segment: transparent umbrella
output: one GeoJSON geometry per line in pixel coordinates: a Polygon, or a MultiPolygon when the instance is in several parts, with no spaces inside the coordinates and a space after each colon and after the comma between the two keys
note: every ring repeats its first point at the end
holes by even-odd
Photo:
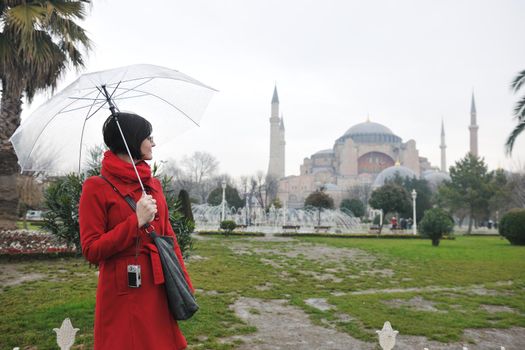
{"type": "Polygon", "coordinates": [[[178,71],[154,65],[140,64],[82,75],[70,85],[55,95],[26,118],[12,136],[10,140],[14,147],[22,171],[41,171],[56,175],[72,172],[80,172],[87,162],[90,150],[103,145],[102,130],[103,123],[112,112],[110,106],[115,111],[133,112],[146,118],[152,125],[156,144],[161,145],[173,140],[176,135],[198,124],[215,90],[178,71]]]}

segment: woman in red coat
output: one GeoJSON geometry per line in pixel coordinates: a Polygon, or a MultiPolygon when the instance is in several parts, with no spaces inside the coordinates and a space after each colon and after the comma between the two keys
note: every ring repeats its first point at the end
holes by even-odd
{"type": "MultiPolygon", "coordinates": [[[[110,117],[106,120],[103,130],[104,140],[109,149],[104,155],[101,171],[103,178],[95,175],[84,182],[79,209],[79,216],[82,253],[88,261],[99,266],[99,275],[96,299],[94,345],[94,350],[130,350],[134,349],[181,350],[187,347],[186,341],[168,307],[161,264],[153,242],[143,227],[147,222],[154,226],[156,232],[175,237],[169,219],[167,204],[159,181],[152,176],[150,167],[144,160],[152,160],[152,149],[155,145],[151,136],[152,124],[136,114],[118,113],[118,120],[128,144],[133,160],[129,157],[114,118],[110,117]],[[142,285],[138,288],[128,287],[128,265],[140,265],[142,285]],[[132,164],[134,162],[148,195],[144,196],[132,164]],[[121,196],[131,196],[137,204],[136,213],[121,196]]],[[[189,286],[193,290],[179,247],[174,239],[176,254],[182,267],[189,286]]]]}

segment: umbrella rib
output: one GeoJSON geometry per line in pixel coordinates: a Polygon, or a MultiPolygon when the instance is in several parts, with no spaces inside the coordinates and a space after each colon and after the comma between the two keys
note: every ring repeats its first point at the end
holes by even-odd
{"type": "Polygon", "coordinates": [[[95,111],[86,117],[86,120],[91,118],[94,115],[107,104],[107,101],[105,102],[98,107],[95,111]]]}
{"type": "MultiPolygon", "coordinates": [[[[88,115],[89,115],[95,104],[95,100],[96,102],[99,95],[100,97],[101,92],[99,91],[96,97],[90,107],[87,113],[83,123],[81,134],[79,146],[79,158],[78,173],[80,173],[81,167],[82,151],[82,147],[84,132],[87,120],[89,119],[88,115]]],[[[97,111],[104,105],[103,103],[102,105],[97,111]]]]}
{"type": "MultiPolygon", "coordinates": [[[[130,89],[123,92],[118,95],[115,96],[115,99],[129,92],[130,90],[133,91],[137,88],[153,80],[155,78],[147,78],[147,80],[131,88],[127,88],[130,89]]],[[[117,87],[118,89],[118,86],[117,87]]],[[[115,89],[116,91],[116,88],[115,89]]]]}
{"type": "MultiPolygon", "coordinates": [[[[118,100],[122,100],[129,99],[138,98],[148,96],[148,94],[141,94],[139,95],[123,97],[118,97],[113,99],[114,101],[118,100]]],[[[120,96],[124,95],[122,94],[120,95],[118,96],[120,96]]]]}
{"type": "MultiPolygon", "coordinates": [[[[75,100],[65,106],[60,110],[47,122],[38,135],[35,140],[35,141],[32,146],[31,149],[26,158],[24,164],[27,162],[31,155],[39,139],[44,131],[47,127],[56,117],[62,113],[64,109],[70,106],[74,103],[75,103],[75,100]]],[[[83,96],[87,96],[93,92],[88,92],[83,96]]]]}
{"type": "MultiPolygon", "coordinates": [[[[77,97],[68,97],[69,99],[78,100],[85,100],[94,101],[98,100],[101,101],[105,101],[105,99],[101,98],[102,99],[94,98],[77,97]]],[[[100,92],[97,96],[97,98],[99,94],[100,96],[100,92]]]]}
{"type": "Polygon", "coordinates": [[[60,111],[59,114],[64,114],[70,112],[71,112],[83,109],[90,107],[92,107],[95,103],[95,102],[100,101],[97,103],[102,103],[102,105],[103,105],[107,102],[101,99],[96,99],[98,100],[93,100],[94,102],[93,104],[86,105],[74,108],[67,110],[60,111]]]}
{"type": "MultiPolygon", "coordinates": [[[[182,110],[165,99],[155,94],[140,90],[132,90],[135,91],[140,92],[148,96],[150,96],[155,97],[171,106],[175,109],[177,110],[185,116],[190,120],[196,125],[199,126],[199,124],[189,116],[182,110]]],[[[126,88],[122,88],[120,89],[126,90],[126,88]]]]}

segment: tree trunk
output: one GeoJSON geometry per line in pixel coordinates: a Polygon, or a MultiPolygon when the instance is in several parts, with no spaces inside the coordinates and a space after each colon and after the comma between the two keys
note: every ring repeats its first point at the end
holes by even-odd
{"type": "Polygon", "coordinates": [[[16,155],[9,139],[16,129],[20,124],[20,117],[22,109],[22,93],[23,89],[18,86],[10,86],[3,78],[2,83],[3,89],[0,110],[0,125],[3,125],[0,129],[0,230],[5,229],[15,229],[18,215],[17,210],[18,206],[17,179],[19,168],[16,155]]]}
{"type": "Polygon", "coordinates": [[[433,238],[432,241],[432,245],[437,247],[438,245],[439,247],[440,239],[438,238],[433,238]]]}
{"type": "Polygon", "coordinates": [[[17,210],[18,206],[17,179],[18,168],[19,169],[16,156],[13,150],[0,148],[0,230],[16,229],[16,223],[18,216],[17,210]]]}

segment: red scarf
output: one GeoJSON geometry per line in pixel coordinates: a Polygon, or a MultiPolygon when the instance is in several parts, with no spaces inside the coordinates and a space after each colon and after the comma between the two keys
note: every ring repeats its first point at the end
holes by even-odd
{"type": "MultiPolygon", "coordinates": [[[[104,157],[102,161],[101,175],[107,178],[116,186],[123,195],[125,195],[140,189],[140,185],[135,172],[131,163],[129,163],[121,159],[115,154],[109,150],[104,153],[104,157]]],[[[141,180],[144,185],[152,188],[151,184],[152,176],[150,166],[145,161],[141,160],[135,164],[136,167],[141,180]]]]}

